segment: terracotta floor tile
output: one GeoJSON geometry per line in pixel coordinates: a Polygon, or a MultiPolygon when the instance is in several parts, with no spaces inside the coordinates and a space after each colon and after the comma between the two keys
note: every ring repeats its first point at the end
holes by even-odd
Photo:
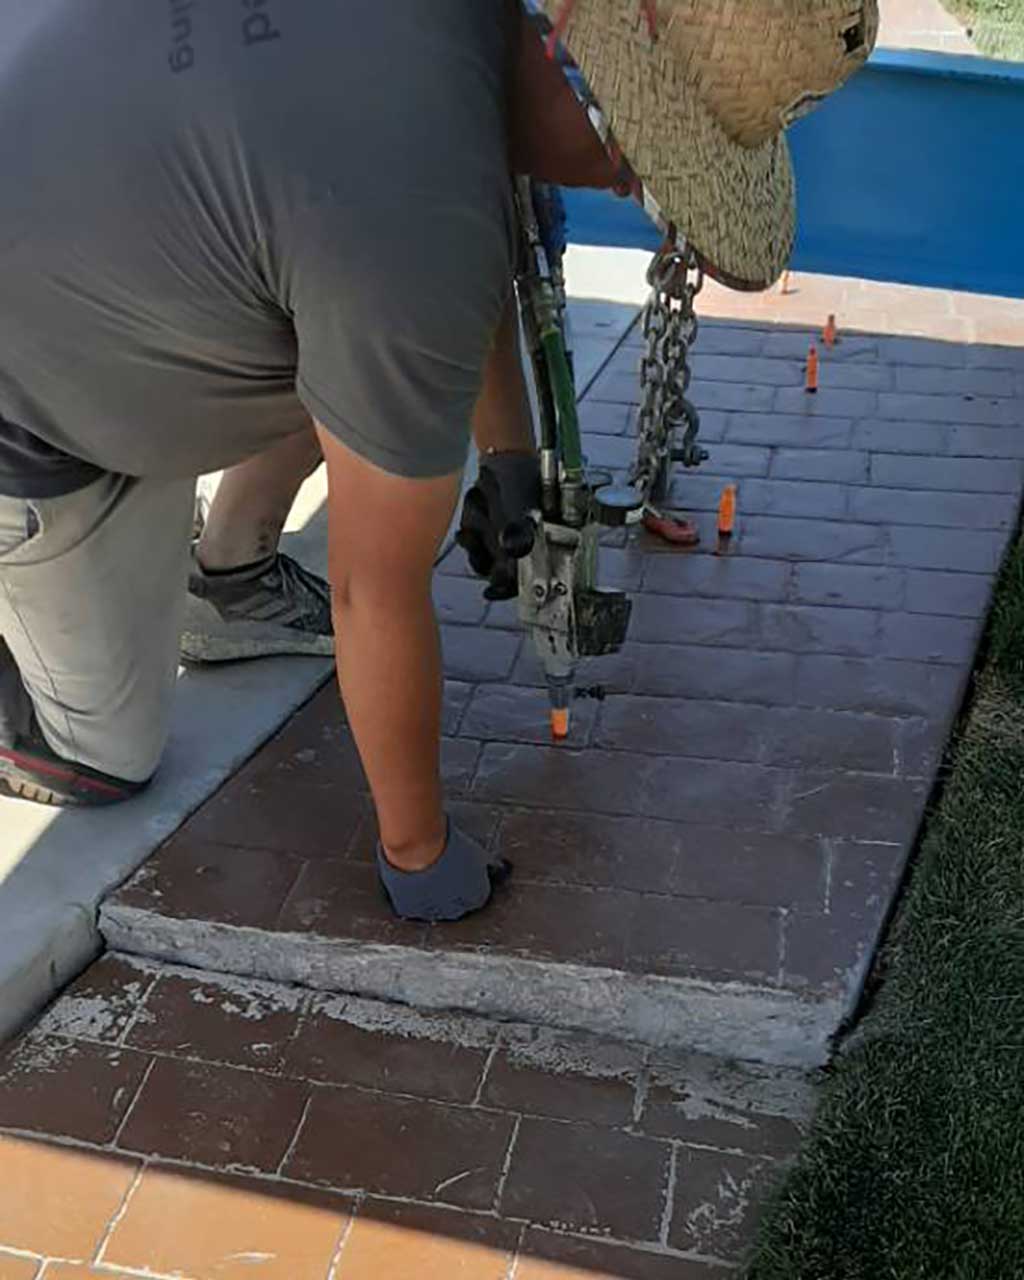
{"type": "Polygon", "coordinates": [[[0,1058],[0,1127],[71,1138],[100,1145],[110,1142],[137,1092],[150,1061],[148,1055],[131,1050],[52,1037],[29,1037],[13,1044],[0,1058]]]}
{"type": "Polygon", "coordinates": [[[592,1242],[539,1230],[529,1230],[525,1236],[514,1280],[726,1280],[732,1273],[700,1263],[597,1242],[592,1242]]]}
{"type": "Polygon", "coordinates": [[[280,1065],[286,1046],[298,1026],[302,997],[288,989],[263,988],[243,980],[202,981],[197,978],[172,973],[159,978],[130,1034],[128,1043],[155,1051],[272,1071],[280,1065]]]}
{"type": "Polygon", "coordinates": [[[505,1280],[520,1229],[515,1225],[448,1210],[370,1200],[360,1211],[342,1254],[338,1280],[505,1280]]]}
{"type": "Polygon", "coordinates": [[[118,1141],[125,1150],[217,1167],[238,1166],[272,1173],[279,1165],[297,1128],[309,1090],[301,1084],[232,1068],[158,1058],[118,1141]]]}
{"type": "MultiPolygon", "coordinates": [[[[438,1027],[435,1038],[430,1038],[430,1016],[417,1019],[419,1035],[399,1026],[392,1034],[380,1026],[363,1027],[333,1011],[331,998],[316,1001],[286,1057],[286,1073],[335,1084],[354,1084],[389,1092],[410,1094],[440,1101],[469,1102],[474,1098],[490,1049],[484,1044],[466,1047],[444,1037],[443,1024],[438,1027]]],[[[409,1012],[407,1024],[416,1016],[409,1012]]]]}
{"type": "Polygon", "coordinates": [[[372,1193],[442,1201],[459,1207],[490,1210],[513,1126],[512,1117],[418,1100],[399,1099],[351,1088],[316,1089],[303,1131],[283,1171],[288,1177],[349,1190],[363,1189],[372,1193]]]}
{"type": "Polygon", "coordinates": [[[0,1246],[44,1255],[83,1258],[93,1256],[135,1177],[138,1165],[126,1159],[0,1136],[0,1168],[3,1172],[3,1184],[0,1196],[0,1246]]]}
{"type": "Polygon", "coordinates": [[[343,1198],[251,1180],[213,1178],[148,1168],[102,1256],[105,1264],[172,1275],[183,1274],[205,1280],[323,1280],[349,1218],[349,1204],[343,1198]]]}
{"type": "Polygon", "coordinates": [[[40,1280],[138,1280],[136,1278],[119,1271],[100,1270],[87,1265],[67,1263],[50,1262],[41,1274],[40,1280]]]}
{"type": "Polygon", "coordinates": [[[670,1161],[669,1145],[613,1130],[526,1118],[521,1124],[500,1208],[508,1216],[526,1218],[537,1224],[637,1241],[656,1240],[660,1232],[670,1161]]]}
{"type": "Polygon", "coordinates": [[[35,1280],[41,1271],[41,1265],[38,1261],[0,1252],[0,1280],[35,1280]]]}

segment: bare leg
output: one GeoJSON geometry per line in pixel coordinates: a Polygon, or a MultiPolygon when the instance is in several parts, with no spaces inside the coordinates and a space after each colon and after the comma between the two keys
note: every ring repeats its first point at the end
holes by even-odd
{"type": "Polygon", "coordinates": [[[276,552],[281,533],[299,488],[322,461],[322,454],[315,430],[310,426],[225,472],[209,512],[198,549],[199,562],[206,570],[221,571],[236,568],[265,559],[276,552]]]}

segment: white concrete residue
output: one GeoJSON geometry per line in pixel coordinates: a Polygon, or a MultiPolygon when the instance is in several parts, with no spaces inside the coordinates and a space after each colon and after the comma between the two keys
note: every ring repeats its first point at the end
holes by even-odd
{"type": "Polygon", "coordinates": [[[487,1166],[479,1166],[467,1170],[442,1181],[434,1189],[433,1196],[438,1197],[444,1191],[474,1175],[486,1171],[487,1166]]]}
{"type": "Polygon", "coordinates": [[[687,1214],[685,1220],[687,1228],[698,1239],[704,1238],[711,1242],[724,1230],[738,1229],[744,1224],[751,1205],[751,1190],[754,1180],[752,1176],[738,1179],[726,1168],[721,1174],[716,1190],[718,1199],[698,1205],[687,1214]]]}
{"type": "Polygon", "coordinates": [[[664,1088],[674,1095],[673,1104],[684,1118],[691,1121],[710,1120],[720,1121],[743,1130],[755,1130],[764,1117],[786,1119],[801,1128],[809,1122],[816,1100],[816,1083],[813,1076],[803,1071],[748,1062],[741,1062],[689,1053],[667,1054],[660,1050],[650,1065],[650,1084],[652,1088],[664,1088]]]}
{"type": "Polygon", "coordinates": [[[198,975],[194,970],[176,966],[162,966],[166,975],[179,977],[194,983],[190,993],[193,1003],[200,1005],[219,1005],[223,1013],[249,1021],[258,1022],[273,1014],[295,1014],[301,1010],[307,994],[296,987],[278,984],[244,976],[205,972],[198,975]]]}
{"type": "Polygon", "coordinates": [[[537,1069],[552,1074],[582,1075],[592,1079],[635,1081],[643,1065],[643,1051],[632,1045],[550,1027],[534,1027],[511,1025],[503,1029],[503,1044],[513,1065],[537,1069]]]}
{"type": "Polygon", "coordinates": [[[63,994],[41,1017],[35,1028],[36,1034],[112,1042],[117,1039],[123,1025],[129,1021],[145,995],[160,967],[139,957],[123,956],[117,958],[120,966],[134,970],[138,977],[124,982],[103,996],[85,991],[63,994]]]}
{"type": "Polygon", "coordinates": [[[445,1042],[464,1049],[486,1049],[494,1042],[493,1026],[484,1019],[462,1014],[442,1012],[421,1012],[411,1007],[348,996],[343,1000],[331,995],[314,999],[312,1012],[346,1022],[364,1031],[408,1039],[445,1042]]]}
{"type": "Polygon", "coordinates": [[[70,996],[62,998],[39,1022],[38,1029],[48,1034],[91,1040],[108,1040],[116,1037],[118,1025],[129,1015],[141,994],[140,990],[135,996],[128,992],[117,996],[70,996]]]}
{"type": "MultiPolygon", "coordinates": [[[[57,1038],[43,1038],[34,1032],[19,1042],[5,1063],[4,1074],[8,1080],[39,1074],[50,1074],[61,1069],[69,1062],[73,1062],[81,1053],[81,1046],[74,1041],[57,1038]]],[[[116,1061],[116,1050],[110,1061],[116,1061]]]]}

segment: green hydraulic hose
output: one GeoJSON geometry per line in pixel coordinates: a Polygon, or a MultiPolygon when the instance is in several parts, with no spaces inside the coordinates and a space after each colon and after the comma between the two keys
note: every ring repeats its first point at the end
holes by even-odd
{"type": "Polygon", "coordinates": [[[561,456],[566,478],[570,482],[582,480],[583,471],[583,459],[576,400],[575,389],[561,333],[556,325],[545,326],[541,336],[541,343],[548,366],[557,410],[561,456]]]}

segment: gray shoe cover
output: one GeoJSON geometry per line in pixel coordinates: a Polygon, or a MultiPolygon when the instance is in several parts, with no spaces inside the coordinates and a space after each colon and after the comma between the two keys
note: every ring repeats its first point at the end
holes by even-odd
{"type": "Polygon", "coordinates": [[[455,921],[484,907],[490,899],[493,886],[506,878],[512,868],[505,860],[489,864],[486,853],[479,844],[451,824],[445,849],[439,859],[424,871],[406,872],[393,866],[387,859],[379,843],[376,851],[380,878],[395,913],[403,919],[424,922],[455,921]]]}

